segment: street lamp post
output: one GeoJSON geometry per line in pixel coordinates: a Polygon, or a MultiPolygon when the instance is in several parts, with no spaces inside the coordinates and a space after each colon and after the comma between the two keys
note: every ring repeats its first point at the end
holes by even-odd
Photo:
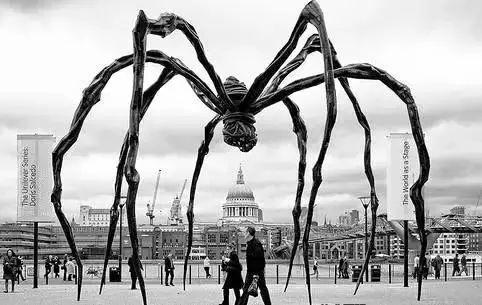
{"type": "MultiPolygon", "coordinates": [[[[367,196],[361,196],[363,197],[358,197],[358,198],[361,202],[364,209],[365,221],[365,253],[364,258],[366,261],[366,256],[368,248],[368,241],[367,222],[367,209],[371,202],[371,197],[367,196]]],[[[368,282],[369,278],[368,277],[368,269],[365,274],[366,278],[366,282],[368,282]]]]}
{"type": "MultiPolygon", "coordinates": [[[[123,208],[125,204],[125,200],[124,202],[120,202],[119,206],[120,208],[120,226],[119,237],[120,235],[119,242],[119,254],[118,259],[119,277],[120,282],[122,279],[122,256],[123,240],[122,236],[123,230],[122,222],[123,218],[123,208]]],[[[127,198],[127,196],[121,196],[120,199],[122,200],[127,198]]]]}

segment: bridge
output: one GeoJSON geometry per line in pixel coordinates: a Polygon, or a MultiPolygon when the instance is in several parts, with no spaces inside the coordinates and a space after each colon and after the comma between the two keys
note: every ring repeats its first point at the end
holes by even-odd
{"type": "MultiPolygon", "coordinates": [[[[482,216],[467,216],[455,214],[448,214],[437,218],[433,217],[426,217],[426,230],[429,234],[452,233],[482,233],[482,216]]],[[[345,230],[335,229],[331,232],[324,227],[314,227],[310,234],[310,243],[320,241],[337,241],[341,240],[365,238],[364,225],[357,225],[353,227],[345,230]]],[[[403,226],[403,221],[387,221],[387,214],[382,214],[377,217],[376,236],[391,235],[398,235],[399,228],[403,226]]],[[[418,234],[418,229],[415,222],[409,222],[409,226],[410,234],[418,234]]]]}
{"type": "MultiPolygon", "coordinates": [[[[363,224],[358,224],[349,228],[329,225],[325,226],[312,227],[309,240],[310,248],[313,248],[314,255],[318,257],[319,253],[330,251],[339,246],[334,243],[340,242],[348,243],[339,250],[345,253],[350,253],[357,257],[362,257],[364,252],[364,244],[365,230],[363,224]],[[329,249],[321,250],[321,244],[328,245],[329,249]]],[[[470,216],[454,214],[449,214],[439,217],[426,217],[426,230],[428,234],[428,248],[431,248],[434,243],[442,233],[482,233],[482,216],[470,216]]],[[[390,237],[397,236],[402,240],[404,231],[403,226],[403,221],[387,221],[387,214],[382,214],[377,217],[377,223],[375,231],[376,237],[381,237],[386,236],[389,244],[390,237]]],[[[276,258],[289,258],[293,244],[292,241],[286,241],[282,245],[270,251],[269,257],[276,258]]],[[[409,238],[408,249],[419,249],[419,242],[417,238],[418,233],[418,229],[415,222],[409,222],[409,238]]],[[[300,248],[297,252],[301,254],[301,243],[300,248]]],[[[370,235],[370,228],[367,234],[370,235]]]]}

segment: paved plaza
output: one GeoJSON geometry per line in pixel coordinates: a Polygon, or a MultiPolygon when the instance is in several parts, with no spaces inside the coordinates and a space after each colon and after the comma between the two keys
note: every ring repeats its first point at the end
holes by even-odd
{"type": "MultiPolygon", "coordinates": [[[[382,305],[386,304],[397,305],[407,304],[434,305],[446,304],[469,305],[480,304],[480,300],[482,285],[482,281],[466,281],[436,282],[430,281],[423,284],[422,301],[416,302],[416,286],[410,282],[411,287],[403,288],[401,284],[362,284],[357,296],[353,296],[354,284],[317,284],[313,286],[313,305],[328,304],[359,304],[382,305]]],[[[76,287],[72,285],[58,285],[42,286],[38,289],[32,289],[31,285],[22,285],[18,286],[15,293],[0,294],[0,304],[27,304],[52,305],[56,304],[69,305],[79,305],[110,304],[114,305],[131,304],[142,304],[140,290],[130,290],[130,285],[126,284],[108,284],[100,297],[98,293],[98,285],[83,285],[82,301],[76,302],[76,287]]],[[[183,291],[181,286],[169,287],[148,283],[147,290],[149,304],[159,305],[164,304],[175,305],[179,304],[200,305],[219,304],[222,298],[221,286],[209,284],[187,286],[187,290],[183,291]]],[[[286,293],[282,293],[283,285],[269,285],[273,304],[295,304],[299,305],[308,304],[305,286],[297,284],[289,287],[286,293]]],[[[250,299],[249,305],[262,305],[260,297],[250,299]]],[[[233,304],[233,296],[231,296],[231,304],[233,304]]]]}

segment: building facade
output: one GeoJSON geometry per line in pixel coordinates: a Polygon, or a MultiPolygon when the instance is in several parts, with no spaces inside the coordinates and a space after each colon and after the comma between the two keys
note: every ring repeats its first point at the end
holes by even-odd
{"type": "MultiPolygon", "coordinates": [[[[110,209],[103,209],[93,208],[88,205],[80,205],[79,226],[99,226],[101,227],[110,225],[110,209]]],[[[127,219],[125,210],[123,213],[123,222],[127,225],[127,219]]]]}

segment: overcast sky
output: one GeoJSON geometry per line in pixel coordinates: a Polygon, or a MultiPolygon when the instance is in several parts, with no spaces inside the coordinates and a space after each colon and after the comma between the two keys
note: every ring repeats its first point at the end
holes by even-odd
{"type": "MultiPolygon", "coordinates": [[[[139,10],[143,9],[149,18],[156,19],[162,11],[179,14],[195,27],[204,45],[207,56],[223,80],[232,75],[249,85],[266,67],[288,38],[300,12],[307,1],[187,1],[171,0],[141,1],[45,0],[0,0],[1,71],[0,76],[0,165],[2,176],[0,187],[0,221],[14,221],[16,217],[16,135],[24,133],[52,133],[59,139],[65,135],[84,89],[98,72],[118,57],[132,53],[131,32],[139,10]]],[[[367,62],[386,70],[411,88],[420,112],[432,166],[426,189],[427,207],[432,215],[439,215],[458,203],[465,205],[470,212],[474,211],[482,184],[482,77],[482,4],[475,1],[320,1],[329,35],[343,64],[367,62]]],[[[199,180],[195,208],[196,219],[208,221],[217,219],[229,188],[234,184],[238,167],[242,162],[246,183],[252,188],[268,222],[289,222],[296,189],[298,152],[289,114],[281,105],[275,105],[257,115],[258,144],[250,153],[244,153],[223,143],[221,123],[216,129],[212,144],[199,180]]],[[[184,180],[191,178],[204,125],[215,115],[199,102],[186,82],[178,75],[160,91],[140,127],[140,146],[137,164],[141,179],[137,202],[137,221],[146,222],[146,203],[152,199],[157,170],[162,168],[155,221],[165,220],[172,199],[179,191],[184,180]]],[[[113,185],[118,155],[128,123],[132,78],[130,66],[113,76],[85,123],[78,141],[65,157],[63,168],[63,207],[69,217],[77,216],[81,203],[99,208],[112,205],[113,185]]],[[[358,125],[349,101],[337,83],[339,111],[323,172],[324,179],[317,198],[316,219],[335,219],[347,209],[361,209],[357,197],[368,194],[369,190],[363,171],[363,133],[358,125]]],[[[373,163],[382,212],[386,210],[386,171],[388,143],[386,137],[389,133],[410,131],[405,107],[396,96],[379,82],[352,80],[351,84],[371,125],[373,133],[373,163]]],[[[311,187],[311,169],[320,148],[326,111],[324,89],[320,86],[291,96],[300,107],[309,133],[306,195],[311,187]]],[[[180,31],[165,38],[150,35],[147,49],[159,49],[171,56],[179,58],[212,87],[207,74],[197,60],[193,48],[180,31]]],[[[323,72],[322,57],[313,53],[305,64],[284,82],[323,72]]],[[[156,78],[160,70],[158,66],[147,65],[145,87],[156,78]]],[[[316,30],[310,25],[300,41],[301,45],[316,30]]],[[[186,193],[182,204],[188,203],[186,193]]]]}

